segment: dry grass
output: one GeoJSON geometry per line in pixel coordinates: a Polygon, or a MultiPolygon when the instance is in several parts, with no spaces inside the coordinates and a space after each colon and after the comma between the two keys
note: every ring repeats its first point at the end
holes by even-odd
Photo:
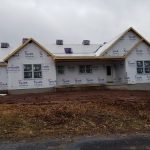
{"type": "Polygon", "coordinates": [[[144,100],[140,102],[135,101],[131,100],[114,100],[110,101],[88,100],[72,100],[74,101],[68,100],[59,101],[53,100],[34,103],[26,103],[0,104],[0,138],[12,138],[19,139],[23,138],[40,137],[62,137],[84,135],[111,134],[122,133],[148,132],[150,132],[150,104],[149,100],[144,100]]]}

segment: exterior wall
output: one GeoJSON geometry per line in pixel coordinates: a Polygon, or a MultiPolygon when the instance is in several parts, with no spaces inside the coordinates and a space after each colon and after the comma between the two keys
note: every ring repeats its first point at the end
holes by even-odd
{"type": "Polygon", "coordinates": [[[45,88],[54,87],[56,84],[56,74],[55,65],[51,57],[45,52],[32,42],[32,43],[29,44],[16,54],[8,60],[8,64],[7,68],[8,74],[8,88],[9,90],[22,89],[28,89],[41,88],[45,88]],[[41,64],[42,68],[42,78],[40,79],[24,79],[24,64],[41,64]]]}
{"type": "Polygon", "coordinates": [[[0,67],[0,90],[3,91],[7,90],[8,87],[7,78],[8,80],[7,75],[8,75],[7,72],[7,67],[0,67]]]}
{"type": "Polygon", "coordinates": [[[106,52],[105,56],[121,56],[125,55],[128,51],[129,50],[137,43],[140,39],[136,34],[131,31],[129,32],[124,36],[111,48],[110,49],[110,50],[106,52]]]}
{"type": "Polygon", "coordinates": [[[137,74],[137,66],[136,62],[139,61],[145,61],[143,60],[148,61],[146,60],[150,61],[150,48],[147,44],[146,45],[143,41],[138,47],[133,50],[127,58],[125,62],[126,62],[126,68],[127,80],[129,84],[144,83],[150,83],[150,74],[137,74]]]}
{"type": "Polygon", "coordinates": [[[123,71],[124,67],[123,68],[122,66],[124,66],[124,63],[116,62],[81,62],[74,62],[70,63],[64,62],[63,62],[55,64],[58,66],[59,65],[63,65],[65,68],[65,73],[63,74],[58,74],[57,72],[57,85],[65,85],[90,84],[105,84],[107,83],[106,66],[108,65],[112,65],[113,72],[112,70],[113,76],[113,82],[115,83],[121,81],[119,82],[123,82],[124,79],[121,77],[125,76],[121,73],[125,72],[123,71]],[[79,65],[92,65],[92,73],[87,73],[85,74],[79,73],[79,65]],[[117,77],[116,75],[116,69],[120,69],[117,71],[119,72],[117,77]],[[121,64],[121,67],[118,67],[118,68],[115,67],[119,65],[121,64]]]}
{"type": "Polygon", "coordinates": [[[124,61],[122,61],[118,62],[115,66],[116,74],[116,82],[119,83],[126,83],[126,76],[125,63],[124,61]]]}

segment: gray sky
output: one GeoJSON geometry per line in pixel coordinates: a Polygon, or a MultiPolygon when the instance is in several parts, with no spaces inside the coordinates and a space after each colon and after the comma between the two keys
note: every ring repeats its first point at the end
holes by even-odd
{"type": "Polygon", "coordinates": [[[83,39],[87,39],[91,40],[91,43],[100,43],[111,40],[115,36],[119,34],[131,26],[135,28],[138,31],[150,41],[150,0],[0,0],[0,41],[13,43],[20,42],[23,37],[33,37],[38,41],[42,43],[55,43],[55,39],[63,39],[65,43],[81,43],[83,39]]]}

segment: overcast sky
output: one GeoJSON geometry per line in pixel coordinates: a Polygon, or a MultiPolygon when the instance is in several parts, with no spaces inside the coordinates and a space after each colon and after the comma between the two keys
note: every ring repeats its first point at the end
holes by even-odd
{"type": "Polygon", "coordinates": [[[13,43],[20,42],[23,37],[33,37],[38,41],[42,43],[55,43],[55,39],[63,39],[65,43],[81,43],[83,39],[87,39],[91,40],[91,43],[100,43],[111,40],[115,36],[119,34],[131,26],[135,28],[138,31],[150,41],[150,0],[0,0],[0,41],[13,43]]]}

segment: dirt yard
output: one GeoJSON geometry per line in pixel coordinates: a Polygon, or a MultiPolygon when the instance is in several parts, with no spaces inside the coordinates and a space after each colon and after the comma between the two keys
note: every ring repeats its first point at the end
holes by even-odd
{"type": "Polygon", "coordinates": [[[0,97],[0,139],[17,139],[39,137],[68,137],[84,135],[101,135],[123,133],[150,133],[150,91],[132,91],[110,90],[85,90],[82,91],[58,92],[54,93],[32,94],[20,95],[9,95],[0,97]]]}

